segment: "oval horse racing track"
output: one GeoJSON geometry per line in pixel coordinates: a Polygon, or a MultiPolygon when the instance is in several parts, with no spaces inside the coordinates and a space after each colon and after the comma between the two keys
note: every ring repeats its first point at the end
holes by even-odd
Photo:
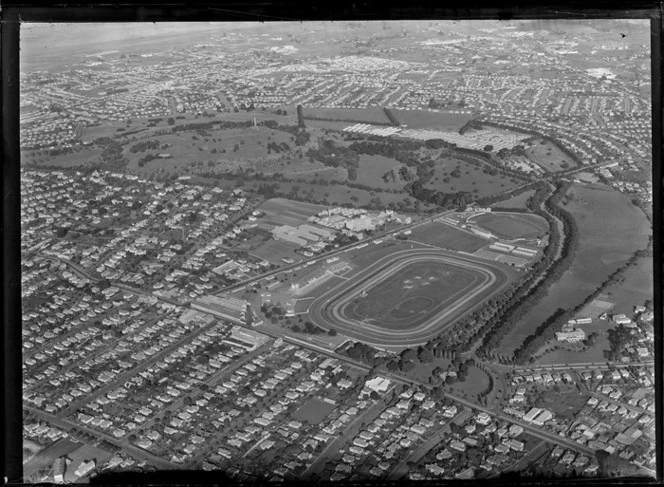
{"type": "Polygon", "coordinates": [[[396,252],[379,259],[346,281],[336,286],[314,301],[309,309],[310,318],[319,326],[327,329],[332,328],[349,337],[381,348],[397,348],[422,344],[438,335],[449,325],[513,281],[514,273],[504,265],[438,249],[410,249],[396,252]]]}

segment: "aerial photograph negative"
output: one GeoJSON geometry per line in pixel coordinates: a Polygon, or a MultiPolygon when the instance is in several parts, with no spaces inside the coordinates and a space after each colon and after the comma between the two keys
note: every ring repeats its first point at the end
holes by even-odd
{"type": "Polygon", "coordinates": [[[651,26],[648,19],[61,23],[24,22],[20,27],[20,281],[21,285],[23,482],[94,483],[123,476],[188,471],[214,474],[228,482],[353,482],[558,479],[656,478],[651,26]]]}

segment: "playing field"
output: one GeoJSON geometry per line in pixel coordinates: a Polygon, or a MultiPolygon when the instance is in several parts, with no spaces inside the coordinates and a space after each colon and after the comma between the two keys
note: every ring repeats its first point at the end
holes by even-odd
{"type": "Polygon", "coordinates": [[[297,261],[303,260],[303,256],[294,252],[294,251],[300,247],[296,244],[282,240],[269,240],[250,252],[251,254],[275,264],[283,265],[282,258],[291,258],[297,261]]]}
{"type": "Polygon", "coordinates": [[[468,231],[443,223],[435,221],[418,226],[413,230],[410,239],[416,241],[452,250],[459,250],[472,253],[489,244],[491,242],[468,231]]]}
{"type": "Polygon", "coordinates": [[[319,326],[327,329],[332,328],[345,335],[379,347],[398,348],[420,344],[437,335],[447,326],[506,285],[514,278],[511,270],[500,264],[482,261],[437,249],[416,248],[394,252],[377,260],[318,297],[309,308],[310,319],[319,326]]]}
{"type": "Polygon", "coordinates": [[[340,308],[340,312],[347,318],[391,329],[406,329],[421,323],[474,286],[480,278],[477,273],[442,262],[423,260],[404,264],[390,276],[368,289],[363,288],[361,294],[348,301],[340,308]]]}
{"type": "Polygon", "coordinates": [[[320,422],[329,415],[330,412],[335,409],[336,405],[317,399],[312,399],[306,403],[293,414],[294,419],[311,424],[316,424],[320,422]]]}
{"type": "Polygon", "coordinates": [[[540,237],[547,233],[548,229],[548,223],[542,218],[535,215],[504,213],[490,213],[479,215],[472,220],[483,228],[489,230],[497,236],[509,239],[520,238],[535,238],[540,237]]]}

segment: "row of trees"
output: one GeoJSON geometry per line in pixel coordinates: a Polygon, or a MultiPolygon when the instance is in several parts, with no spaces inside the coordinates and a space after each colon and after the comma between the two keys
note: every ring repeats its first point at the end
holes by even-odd
{"type": "Polygon", "coordinates": [[[305,121],[305,119],[302,105],[297,105],[297,109],[298,127],[302,129],[306,128],[305,121]]]}
{"type": "MultiPolygon", "coordinates": [[[[556,205],[567,191],[569,183],[558,183],[556,190],[545,202],[548,211],[563,222],[564,231],[562,236],[553,217],[535,206],[540,204],[543,192],[539,191],[529,200],[529,205],[535,213],[548,219],[550,228],[550,241],[543,258],[534,266],[529,278],[525,280],[508,304],[508,311],[500,317],[500,323],[496,323],[487,333],[479,352],[487,356],[499,346],[503,339],[526,315],[529,311],[547,295],[549,286],[558,281],[571,266],[579,245],[578,228],[571,214],[556,205]],[[560,245],[562,245],[560,258],[554,261],[555,256],[560,245]]],[[[568,318],[566,314],[555,313],[553,317],[537,329],[533,335],[529,336],[515,353],[514,358],[518,363],[523,363],[538,348],[556,332],[568,318]]]]}
{"type": "Polygon", "coordinates": [[[478,329],[475,339],[484,337],[482,345],[477,350],[478,356],[492,357],[504,337],[523,317],[529,308],[541,299],[546,292],[546,288],[540,286],[534,290],[530,289],[552,263],[558,251],[561,238],[556,222],[553,218],[541,209],[541,203],[551,194],[547,183],[539,182],[536,185],[536,193],[528,200],[528,207],[535,213],[546,218],[550,225],[549,243],[544,250],[544,256],[533,267],[528,276],[519,283],[512,286],[508,292],[501,295],[501,301],[496,311],[482,327],[478,329]]]}
{"type": "Polygon", "coordinates": [[[216,121],[194,123],[190,123],[174,126],[170,129],[173,133],[185,131],[205,131],[216,127],[222,130],[241,128],[248,128],[252,126],[253,121],[230,121],[214,120],[216,121]]]}
{"type": "Polygon", "coordinates": [[[383,110],[385,114],[390,121],[393,126],[397,126],[397,127],[401,125],[397,118],[396,117],[393,113],[391,109],[384,107],[383,110]]]}
{"type": "Polygon", "coordinates": [[[377,139],[382,143],[372,143],[371,139],[367,137],[367,140],[354,142],[349,145],[349,149],[353,150],[359,154],[374,155],[380,155],[385,157],[392,158],[408,166],[417,166],[420,161],[418,156],[414,152],[420,149],[423,144],[419,142],[391,139],[377,139]]]}
{"type": "Polygon", "coordinates": [[[158,140],[146,140],[137,143],[131,146],[129,150],[132,153],[144,152],[148,150],[155,150],[160,148],[160,144],[158,140]]]}
{"type": "MultiPolygon", "coordinates": [[[[550,267],[545,277],[547,287],[559,280],[566,271],[572,266],[579,244],[579,233],[577,224],[571,213],[558,206],[569,187],[569,183],[559,183],[557,191],[545,203],[548,211],[556,218],[562,221],[564,228],[564,234],[568,237],[564,239],[560,258],[550,267]]],[[[555,336],[555,333],[561,330],[563,325],[573,316],[574,310],[565,310],[559,309],[552,316],[536,329],[534,333],[527,337],[515,353],[515,361],[520,364],[527,362],[540,347],[555,336]]]]}

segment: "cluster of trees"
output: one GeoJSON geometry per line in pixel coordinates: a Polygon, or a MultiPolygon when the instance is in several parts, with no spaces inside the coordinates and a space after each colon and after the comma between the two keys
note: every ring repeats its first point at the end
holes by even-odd
{"type": "Polygon", "coordinates": [[[215,126],[222,130],[241,128],[248,128],[252,126],[253,121],[229,121],[215,120],[215,121],[195,123],[189,123],[172,127],[171,131],[174,133],[186,131],[204,131],[215,128],[215,126]]]}
{"type": "Polygon", "coordinates": [[[423,203],[431,204],[445,209],[454,208],[464,210],[469,200],[469,193],[465,192],[447,193],[427,188],[425,188],[419,180],[406,184],[405,188],[410,195],[417,200],[423,203]]]}
{"type": "Polygon", "coordinates": [[[639,474],[640,470],[638,466],[619,456],[617,452],[611,454],[604,450],[598,450],[595,454],[597,461],[598,459],[600,473],[604,476],[613,477],[627,477],[639,474]]]}
{"type": "Polygon", "coordinates": [[[347,356],[353,359],[373,366],[377,365],[376,358],[377,350],[372,347],[361,342],[354,342],[351,346],[346,349],[345,352],[347,356]]]}
{"type": "Polygon", "coordinates": [[[268,120],[257,123],[260,126],[264,126],[276,130],[282,131],[290,134],[294,136],[294,141],[296,146],[301,146],[306,144],[310,139],[310,135],[304,128],[300,126],[282,125],[276,121],[272,120],[268,120]]]}
{"type": "Polygon", "coordinates": [[[269,319],[275,316],[279,317],[279,316],[283,317],[286,313],[285,309],[278,304],[276,304],[270,307],[265,303],[263,303],[260,309],[263,314],[269,319]]]}
{"type": "Polygon", "coordinates": [[[430,149],[441,149],[443,148],[448,149],[456,147],[456,144],[450,143],[442,139],[430,139],[426,141],[425,142],[425,146],[430,149]]]}
{"type": "Polygon", "coordinates": [[[374,155],[379,155],[390,158],[393,158],[408,166],[417,166],[421,160],[413,152],[421,148],[423,144],[419,142],[391,139],[377,139],[382,143],[370,143],[370,137],[367,141],[355,142],[349,145],[349,149],[351,149],[359,154],[374,155]]]}
{"type": "Polygon", "coordinates": [[[310,321],[305,321],[303,329],[296,325],[293,326],[293,331],[298,332],[308,333],[314,335],[327,333],[325,330],[315,325],[310,321]]]}
{"type": "Polygon", "coordinates": [[[489,122],[485,121],[484,124],[490,126],[507,130],[525,133],[542,139],[550,143],[556,147],[567,156],[574,161],[577,165],[581,165],[582,163],[578,155],[563,145],[556,139],[550,136],[539,133],[533,130],[526,129],[495,122],[489,122]]]}
{"type": "Polygon", "coordinates": [[[344,167],[348,172],[348,178],[352,181],[356,180],[357,176],[357,170],[359,166],[359,155],[354,149],[336,145],[330,140],[324,140],[319,145],[317,149],[312,148],[308,150],[306,154],[311,162],[317,160],[330,167],[344,167]]]}
{"type": "Polygon", "coordinates": [[[122,145],[113,139],[106,137],[94,140],[96,144],[105,147],[100,155],[102,162],[109,164],[121,164],[125,163],[124,159],[122,156],[122,145]]]}
{"type": "Polygon", "coordinates": [[[527,154],[524,145],[517,145],[510,149],[504,148],[499,150],[496,154],[499,158],[503,159],[512,156],[526,156],[527,154]]]}
{"type": "Polygon", "coordinates": [[[290,146],[287,143],[283,142],[279,144],[273,141],[272,141],[267,144],[267,153],[269,154],[273,151],[276,153],[287,152],[290,150],[290,146]]]}
{"type": "Polygon", "coordinates": [[[296,146],[302,146],[306,144],[310,139],[310,134],[305,130],[299,130],[295,136],[295,140],[294,141],[296,146]]]}
{"type": "MultiPolygon", "coordinates": [[[[332,249],[336,245],[342,247],[350,245],[358,242],[360,240],[354,235],[347,235],[342,233],[338,233],[334,238],[329,245],[332,249]]],[[[327,245],[326,248],[327,251],[327,245]]]]}
{"type": "Polygon", "coordinates": [[[55,156],[74,153],[74,151],[72,147],[64,147],[60,148],[54,148],[48,151],[50,156],[55,156]]]}
{"type": "Polygon", "coordinates": [[[144,167],[145,164],[149,162],[158,158],[158,156],[150,153],[148,154],[138,160],[137,163],[139,167],[144,167]]]}
{"type": "Polygon", "coordinates": [[[159,140],[148,140],[142,141],[137,143],[130,147],[129,151],[132,153],[144,152],[147,150],[154,150],[159,149],[160,145],[159,140]]]}
{"type": "Polygon", "coordinates": [[[514,177],[526,181],[531,181],[535,176],[518,169],[507,168],[501,163],[495,159],[491,153],[484,151],[479,151],[472,149],[458,147],[454,149],[454,157],[483,168],[487,164],[493,167],[493,171],[484,171],[492,175],[502,174],[502,175],[514,177]]]}
{"type": "Polygon", "coordinates": [[[622,325],[619,325],[615,328],[608,329],[608,338],[610,345],[610,349],[604,352],[605,358],[610,361],[619,361],[625,348],[629,345],[632,340],[632,335],[630,330],[622,325]]]}

